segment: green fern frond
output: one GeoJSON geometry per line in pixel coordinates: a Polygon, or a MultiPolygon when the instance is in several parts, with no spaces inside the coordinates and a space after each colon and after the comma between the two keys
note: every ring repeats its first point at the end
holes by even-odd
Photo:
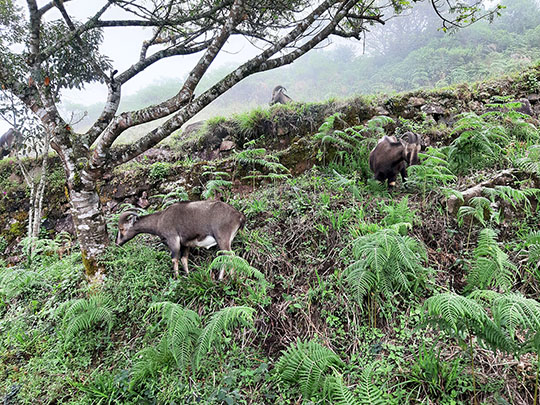
{"type": "Polygon", "coordinates": [[[449,188],[441,188],[442,191],[447,198],[451,197],[449,196],[454,196],[462,203],[464,203],[464,200],[463,193],[457,190],[456,190],[449,188]]]}
{"type": "Polygon", "coordinates": [[[237,273],[243,276],[256,279],[264,291],[268,284],[263,273],[253,267],[244,259],[233,254],[224,254],[216,256],[209,266],[209,271],[220,270],[224,268],[227,273],[237,273]]]}
{"type": "Polygon", "coordinates": [[[210,350],[216,341],[220,338],[222,334],[229,331],[238,324],[246,326],[253,326],[253,313],[256,311],[252,308],[243,306],[239,306],[235,307],[227,307],[213,314],[210,320],[199,336],[194,354],[194,365],[195,369],[199,369],[201,360],[210,350]]]}
{"type": "Polygon", "coordinates": [[[502,154],[503,146],[509,142],[509,137],[507,131],[503,126],[485,119],[473,113],[466,113],[461,115],[461,119],[455,124],[452,134],[460,134],[451,144],[448,149],[448,160],[454,173],[462,173],[472,168],[489,165],[499,164],[504,157],[502,154]]]}
{"type": "MultiPolygon", "coordinates": [[[[153,195],[152,198],[160,198],[162,201],[161,208],[164,209],[173,204],[177,202],[183,201],[187,201],[189,198],[187,192],[181,187],[170,192],[166,194],[161,194],[153,195]]],[[[143,214],[147,214],[145,211],[143,214]]]]}
{"type": "Polygon", "coordinates": [[[454,293],[449,292],[435,295],[426,300],[423,307],[430,322],[437,324],[448,326],[456,335],[468,324],[482,324],[489,319],[483,307],[474,300],[454,293]]]}
{"type": "Polygon", "coordinates": [[[152,346],[144,348],[135,355],[137,359],[134,363],[131,369],[131,377],[130,388],[133,388],[137,386],[144,380],[150,377],[154,378],[158,372],[171,365],[174,364],[174,359],[171,352],[166,346],[167,341],[163,340],[157,347],[152,346]]]}
{"type": "Polygon", "coordinates": [[[382,405],[386,403],[383,399],[383,394],[380,388],[375,385],[372,380],[373,371],[375,364],[370,364],[366,366],[362,372],[359,384],[359,389],[361,401],[362,404],[382,405]]]}
{"type": "Polygon", "coordinates": [[[323,392],[325,393],[325,396],[329,398],[332,404],[341,405],[360,405],[362,402],[357,399],[344,383],[342,375],[335,373],[333,375],[329,376],[325,379],[323,392]]]}
{"type": "Polygon", "coordinates": [[[209,175],[215,178],[220,179],[227,178],[231,178],[231,174],[227,172],[219,171],[214,171],[210,170],[202,173],[201,176],[207,176],[209,175]]]}
{"type": "Polygon", "coordinates": [[[360,304],[369,291],[378,290],[390,299],[396,291],[408,291],[414,289],[417,281],[423,278],[426,270],[421,263],[425,261],[426,255],[425,249],[415,240],[407,236],[403,236],[392,229],[383,229],[371,234],[365,235],[353,241],[352,250],[355,260],[344,272],[345,281],[354,292],[360,304]]]}
{"type": "Polygon", "coordinates": [[[465,340],[467,334],[473,334],[485,344],[494,350],[499,349],[510,353],[515,351],[515,345],[504,330],[492,320],[488,316],[486,311],[482,305],[472,298],[461,296],[450,292],[438,294],[427,299],[422,307],[425,309],[424,318],[427,322],[436,325],[440,329],[446,331],[458,339],[462,345],[465,340]]]}
{"type": "Polygon", "coordinates": [[[114,304],[112,300],[109,296],[102,294],[97,294],[85,299],[79,299],[67,302],[61,310],[65,310],[63,318],[63,327],[65,331],[66,340],[68,341],[81,332],[89,329],[101,323],[105,324],[107,328],[107,333],[109,333],[113,325],[113,312],[114,304]]]}
{"type": "Polygon", "coordinates": [[[240,164],[248,166],[258,166],[270,172],[278,173],[276,172],[288,173],[289,169],[279,162],[279,158],[269,153],[263,148],[256,149],[247,149],[243,151],[237,153],[235,156],[236,161],[240,164]]]}
{"type": "Polygon", "coordinates": [[[468,290],[477,289],[485,289],[489,287],[497,287],[506,290],[510,289],[514,281],[517,269],[515,265],[508,260],[508,255],[502,251],[496,240],[496,232],[488,228],[481,231],[479,235],[478,244],[474,252],[474,261],[467,277],[468,290]]]}
{"type": "Polygon", "coordinates": [[[485,188],[484,190],[491,198],[493,202],[497,197],[506,202],[510,204],[515,208],[522,204],[523,208],[526,212],[531,212],[531,204],[529,198],[533,197],[537,198],[540,194],[540,189],[532,188],[521,190],[513,188],[509,186],[497,186],[494,188],[485,188]]]}
{"type": "Polygon", "coordinates": [[[520,168],[529,173],[540,175],[540,145],[533,145],[528,148],[527,152],[527,156],[523,157],[524,158],[517,159],[516,163],[520,168]]]}
{"type": "Polygon", "coordinates": [[[191,356],[194,350],[196,342],[200,334],[200,319],[197,313],[191,310],[184,308],[177,304],[169,302],[159,302],[151,305],[145,316],[155,313],[161,313],[162,320],[166,323],[166,332],[163,341],[168,348],[180,370],[186,371],[191,363],[191,356]]]}
{"type": "Polygon", "coordinates": [[[540,230],[535,232],[531,232],[528,236],[526,240],[525,251],[528,257],[527,261],[532,270],[536,271],[540,270],[540,230]]]}
{"type": "Polygon", "coordinates": [[[306,399],[311,397],[317,392],[321,391],[325,386],[326,378],[331,374],[333,369],[343,367],[343,362],[333,351],[312,340],[307,342],[303,342],[298,340],[295,345],[291,345],[282,355],[276,365],[277,372],[281,380],[288,383],[299,384],[301,393],[306,399]]]}
{"type": "Polygon", "coordinates": [[[469,217],[475,219],[483,225],[485,225],[486,221],[490,218],[493,213],[490,200],[484,197],[474,197],[469,200],[468,205],[465,205],[459,208],[457,215],[458,225],[463,225],[465,217],[469,217]]]}
{"type": "Polygon", "coordinates": [[[431,147],[429,147],[425,153],[420,153],[418,154],[421,164],[409,166],[407,170],[408,175],[407,179],[407,183],[422,190],[425,195],[427,190],[437,187],[441,184],[445,185],[449,183],[454,182],[457,178],[450,170],[446,155],[439,150],[431,147]]]}
{"type": "Polygon", "coordinates": [[[500,326],[505,328],[513,339],[518,328],[524,331],[526,336],[531,336],[531,334],[536,333],[540,331],[540,303],[536,300],[527,298],[519,293],[502,294],[493,300],[492,306],[492,310],[494,321],[500,326]]]}
{"type": "Polygon", "coordinates": [[[205,199],[207,199],[215,195],[217,191],[223,193],[225,189],[232,188],[232,181],[220,179],[215,179],[207,182],[205,186],[205,190],[203,191],[202,196],[205,199]]]}
{"type": "Polygon", "coordinates": [[[11,267],[13,268],[0,269],[0,295],[4,295],[8,300],[20,294],[24,291],[27,291],[37,287],[44,287],[48,286],[43,275],[40,272],[17,267],[11,267]]]}

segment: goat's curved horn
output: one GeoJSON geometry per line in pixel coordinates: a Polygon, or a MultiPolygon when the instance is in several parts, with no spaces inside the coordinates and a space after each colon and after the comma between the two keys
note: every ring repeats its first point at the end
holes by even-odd
{"type": "Polygon", "coordinates": [[[129,217],[134,216],[137,218],[138,218],[138,213],[135,211],[126,211],[122,213],[119,218],[118,223],[121,224],[125,223],[128,219],[129,217]]]}

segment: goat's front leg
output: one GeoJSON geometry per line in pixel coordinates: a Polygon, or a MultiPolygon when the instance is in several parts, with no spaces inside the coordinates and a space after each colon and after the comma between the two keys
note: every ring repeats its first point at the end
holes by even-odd
{"type": "Polygon", "coordinates": [[[187,276],[188,274],[189,276],[188,266],[189,246],[181,246],[180,251],[180,256],[181,256],[180,260],[182,264],[184,270],[187,276]]]}

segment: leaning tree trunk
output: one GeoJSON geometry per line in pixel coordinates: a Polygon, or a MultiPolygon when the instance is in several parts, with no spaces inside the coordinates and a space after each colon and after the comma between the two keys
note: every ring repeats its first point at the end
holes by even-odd
{"type": "Polygon", "coordinates": [[[102,255],[109,244],[109,241],[106,224],[99,197],[94,184],[90,187],[82,189],[68,183],[73,220],[77,237],[79,243],[86,274],[88,278],[94,281],[100,281],[105,273],[104,266],[100,263],[99,259],[102,255]]]}
{"type": "MultiPolygon", "coordinates": [[[[105,273],[105,268],[100,259],[109,244],[109,240],[106,223],[96,185],[100,173],[91,172],[87,170],[86,163],[88,159],[75,158],[73,150],[61,148],[54,144],[54,148],[60,156],[66,176],[72,215],[77,239],[79,243],[86,275],[92,282],[101,282],[105,273]]],[[[83,152],[79,149],[77,155],[80,156],[83,152]]]]}

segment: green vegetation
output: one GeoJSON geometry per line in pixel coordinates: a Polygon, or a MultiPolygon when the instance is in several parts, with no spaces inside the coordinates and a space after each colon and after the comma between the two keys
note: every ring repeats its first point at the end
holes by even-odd
{"type": "MultiPolygon", "coordinates": [[[[162,209],[179,200],[220,197],[246,214],[247,224],[234,240],[234,253],[192,249],[189,275],[173,280],[170,252],[149,234],[123,247],[110,246],[104,261],[108,272],[101,285],[90,285],[84,277],[82,260],[70,236],[45,225],[37,242],[22,239],[27,214],[14,208],[13,201],[25,201],[13,160],[0,161],[0,223],[5,231],[0,237],[0,275],[0,399],[7,403],[118,404],[405,404],[538,403],[540,336],[540,135],[538,121],[516,111],[515,95],[539,93],[538,65],[506,80],[458,85],[523,66],[526,59],[538,58],[539,13],[530,0],[516,0],[509,17],[504,16],[491,27],[482,22],[451,37],[415,27],[405,41],[383,41],[365,57],[339,47],[306,55],[281,79],[295,100],[295,85],[305,91],[299,98],[312,99],[363,91],[395,91],[438,84],[455,86],[407,94],[269,107],[236,114],[230,121],[221,115],[210,119],[189,137],[118,169],[101,183],[104,206],[110,207],[108,226],[113,240],[119,211],[142,205],[144,213],[162,209]],[[431,146],[419,155],[421,164],[409,167],[407,180],[391,191],[372,179],[367,157],[382,135],[401,135],[409,130],[431,138],[431,146]],[[414,109],[415,98],[444,105],[444,120],[414,109]],[[209,160],[224,140],[234,141],[234,148],[209,160]],[[451,211],[448,198],[457,198],[456,210],[451,211]],[[223,268],[225,281],[215,280],[223,268]],[[483,185],[474,193],[466,193],[476,185],[483,185]]],[[[65,210],[65,179],[56,161],[49,175],[46,215],[65,210]]],[[[257,89],[266,88],[265,105],[278,76],[258,74],[257,89]]],[[[249,106],[255,85],[249,79],[238,86],[249,106]]],[[[146,99],[155,99],[156,88],[139,93],[146,99]]]]}
{"type": "MultiPolygon", "coordinates": [[[[214,161],[199,166],[205,197],[224,196],[247,216],[246,228],[235,238],[234,255],[198,249],[190,256],[193,270],[189,276],[173,280],[170,255],[152,236],[138,236],[138,243],[110,248],[105,262],[109,272],[101,287],[86,283],[79,254],[70,254],[71,238],[40,239],[36,250],[13,268],[0,263],[0,394],[14,397],[21,403],[32,403],[38,395],[46,403],[269,403],[395,404],[425,402],[452,404],[535,401],[540,343],[540,245],[538,232],[537,145],[540,133],[533,122],[511,110],[493,115],[465,115],[449,129],[453,139],[436,140],[421,157],[421,164],[409,168],[409,179],[391,193],[372,180],[365,162],[377,139],[394,127],[397,134],[412,129],[428,132],[429,124],[379,116],[354,127],[344,129],[341,115],[330,116],[309,140],[317,145],[312,158],[320,165],[293,177],[275,154],[250,142],[224,162],[214,161]],[[475,185],[491,178],[503,169],[513,171],[515,180],[505,185],[486,185],[480,194],[467,199],[461,184],[475,185]],[[447,195],[461,198],[455,217],[446,208],[447,195]],[[491,148],[491,153],[471,153],[473,141],[491,148]],[[240,196],[235,190],[240,180],[251,190],[240,196]],[[496,356],[513,356],[520,361],[496,362],[496,356]],[[216,282],[215,277],[224,268],[226,281],[216,282]]],[[[144,161],[137,170],[147,170],[153,182],[174,176],[172,164],[159,162],[145,167],[144,161]]],[[[187,197],[185,189],[179,188],[168,193],[152,195],[150,211],[187,197]]],[[[112,228],[118,214],[111,214],[112,228]]]]}

